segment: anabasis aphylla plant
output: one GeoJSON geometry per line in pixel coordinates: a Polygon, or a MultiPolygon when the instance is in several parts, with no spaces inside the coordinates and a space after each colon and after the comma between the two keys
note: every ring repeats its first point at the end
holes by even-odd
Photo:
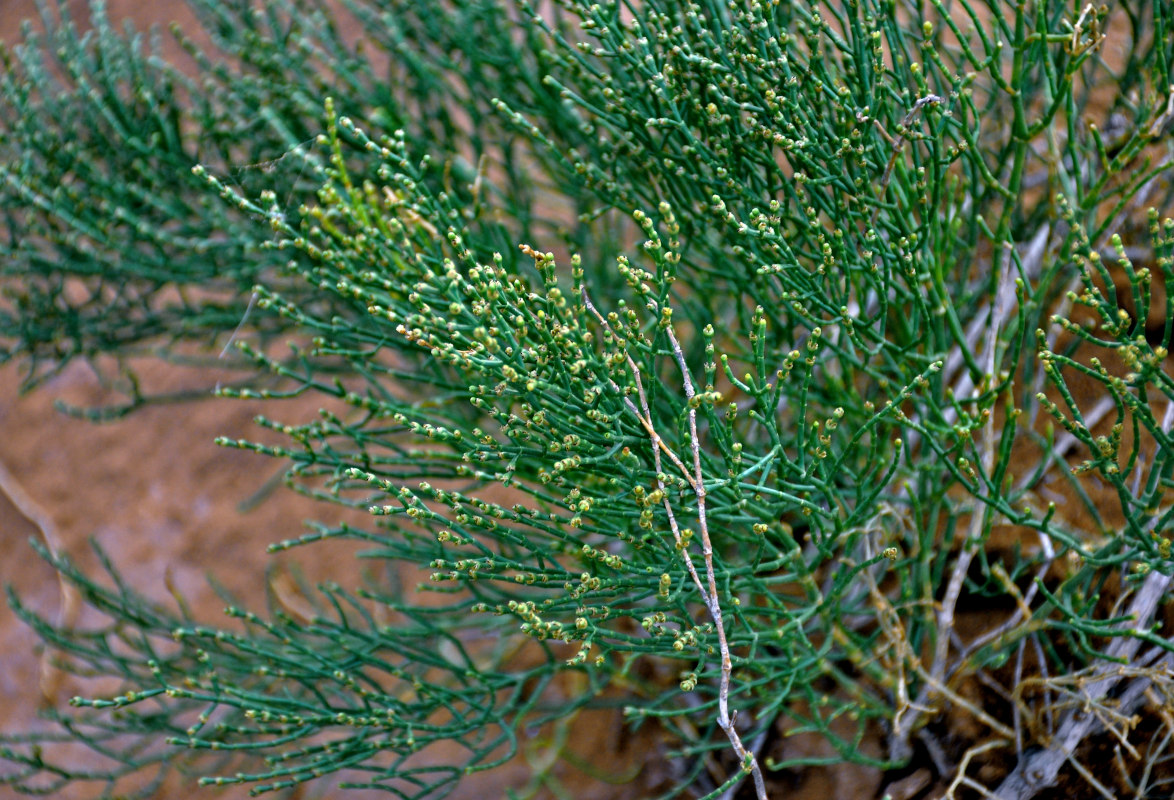
{"type": "Polygon", "coordinates": [[[273,1],[262,5],[191,2],[228,67],[178,34],[206,71],[197,82],[113,33],[96,2],[94,34],[55,27],[56,70],[33,35],[6,60],[4,102],[18,112],[0,144],[11,207],[2,334],[34,384],[69,359],[195,338],[219,348],[245,317],[235,348],[246,377],[216,394],[270,398],[273,414],[258,421],[286,442],[222,441],[284,461],[292,488],[370,513],[366,525],[317,525],[305,536],[276,535],[275,550],[358,540],[366,556],[427,573],[420,584],[321,585],[314,615],[229,607],[239,628],[186,618],[46,555],[87,601],[121,624],[95,633],[58,629],[11,602],[76,671],[122,676],[127,689],[58,716],[70,735],[113,760],[103,774],[73,772],[29,735],[4,738],[14,785],[123,776],[173,764],[173,752],[230,752],[240,762],[200,781],[276,789],[339,773],[344,784],[428,797],[512,756],[520,733],[621,695],[628,725],[661,727],[672,740],[673,780],[635,790],[670,796],[773,796],[797,766],[856,762],[893,776],[924,761],[946,796],[1033,797],[1068,771],[1089,787],[1160,797],[1171,766],[1164,745],[1145,749],[1132,733],[1135,714],[1168,742],[1170,646],[1160,603],[1169,583],[1170,302],[1170,232],[1154,209],[1169,208],[1171,9],[1165,3],[1123,3],[1112,11],[1053,3],[555,3],[550,9],[505,2],[311,4],[273,1]],[[281,421],[281,397],[311,394],[325,407],[312,421],[281,421]],[[1085,764],[1086,750],[1109,736],[1120,748],[1112,767],[1085,764]],[[437,766],[420,755],[440,741],[461,745],[461,759],[437,766]],[[344,18],[363,23],[362,48],[337,33],[344,18]],[[805,733],[826,743],[818,757],[789,746],[805,733]],[[380,75],[369,49],[390,56],[380,75]]]}

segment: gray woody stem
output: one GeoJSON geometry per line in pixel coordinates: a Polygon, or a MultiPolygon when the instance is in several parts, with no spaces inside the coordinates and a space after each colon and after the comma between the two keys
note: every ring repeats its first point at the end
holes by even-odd
{"type": "MultiPolygon", "coordinates": [[[[713,548],[708,526],[706,502],[695,408],[688,411],[692,456],[692,471],[672,452],[655,431],[643,389],[639,368],[630,356],[625,357],[634,377],[642,410],[637,409],[630,399],[624,398],[625,405],[633,412],[652,439],[655,467],[661,473],[660,452],[664,452],[681,471],[695,494],[705,570],[705,582],[701,578],[686,547],[680,548],[688,570],[704,601],[717,633],[721,659],[718,723],[729,739],[739,760],[740,768],[752,775],[758,800],[768,800],[761,768],[754,754],[746,749],[736,729],[728,707],[728,699],[732,665],[723,619],[713,560],[713,548]]],[[[680,345],[671,327],[665,328],[681,373],[687,400],[693,400],[695,390],[680,345]]],[[[619,339],[603,316],[594,306],[583,288],[581,296],[585,306],[607,331],[619,339]]],[[[678,545],[684,544],[666,492],[664,503],[673,534],[678,545]]]]}
{"type": "MultiPolygon", "coordinates": [[[[1054,784],[1062,767],[1085,738],[1100,732],[1104,725],[1103,720],[1089,710],[1092,705],[1104,702],[1122,681],[1123,677],[1114,662],[1101,660],[1094,665],[1092,674],[1102,676],[1090,682],[1084,690],[1085,703],[1067,712],[1047,748],[1022,759],[996,791],[998,800],[1028,800],[1044,789],[1054,784]]],[[[1159,602],[1164,597],[1172,582],[1171,576],[1151,572],[1129,606],[1128,614],[1134,621],[1129,633],[1148,633],[1159,602]]],[[[1136,676],[1116,695],[1115,710],[1118,714],[1128,715],[1142,703],[1144,694],[1151,681],[1143,676],[1136,676]]],[[[1126,634],[1111,643],[1106,653],[1109,657],[1129,662],[1133,660],[1143,640],[1126,634]]],[[[1174,664],[1174,652],[1167,652],[1151,669],[1157,671],[1169,670],[1174,664]]]]}

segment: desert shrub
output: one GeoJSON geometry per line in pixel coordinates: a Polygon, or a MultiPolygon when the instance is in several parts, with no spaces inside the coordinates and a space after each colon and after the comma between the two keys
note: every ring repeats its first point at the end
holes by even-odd
{"type": "MultiPolygon", "coordinates": [[[[173,29],[198,69],[184,73],[163,58],[162,37],[114,30],[97,0],[87,34],[54,5],[3,57],[0,163],[5,214],[0,338],[31,389],[73,359],[215,356],[228,342],[245,377],[215,394],[270,398],[279,445],[223,441],[283,461],[291,488],[369,512],[368,523],[274,533],[274,551],[358,540],[369,557],[420,570],[422,584],[320,585],[313,615],[230,606],[223,626],[147,602],[120,581],[115,563],[104,580],[44,553],[111,626],[90,632],[58,628],[9,600],[71,670],[121,678],[124,690],[53,713],[61,733],[5,736],[6,781],[25,790],[124,776],[181,765],[207,783],[278,789],[325,776],[410,797],[435,796],[514,755],[520,732],[621,697],[628,725],[662,727],[678,770],[663,796],[766,796],[795,767],[856,761],[893,773],[927,758],[946,792],[1029,798],[1072,772],[1091,790],[1159,797],[1169,790],[1171,646],[1162,609],[1170,579],[1171,279],[1174,222],[1168,221],[1174,7],[1134,0],[1106,9],[1053,2],[557,2],[538,8],[510,0],[190,2],[210,44],[173,29]],[[84,743],[113,762],[106,772],[78,771],[52,756],[58,739],[84,743]],[[280,421],[282,397],[319,395],[325,410],[313,421],[280,421]],[[826,742],[825,756],[789,755],[783,742],[806,733],[826,742]],[[459,744],[451,764],[420,760],[436,742],[459,744]],[[986,622],[977,633],[958,620],[978,608],[986,622]],[[1107,740],[1116,758],[1084,763],[1107,740]]],[[[127,403],[76,412],[104,419],[152,401],[127,365],[116,369],[127,403]]]]}

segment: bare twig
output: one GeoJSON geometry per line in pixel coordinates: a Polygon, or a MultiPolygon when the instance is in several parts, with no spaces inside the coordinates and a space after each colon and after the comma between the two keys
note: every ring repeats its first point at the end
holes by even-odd
{"type": "MultiPolygon", "coordinates": [[[[0,493],[4,494],[21,515],[36,527],[50,554],[57,558],[63,554],[63,547],[54,522],[47,512],[36,503],[4,465],[0,462],[0,493]]],[[[81,608],[81,600],[77,589],[58,572],[61,606],[55,622],[57,627],[71,628],[76,624],[81,608]]],[[[47,648],[41,660],[39,685],[42,703],[51,704],[56,703],[55,696],[60,679],[60,672],[52,663],[50,652],[47,648]]]]}
{"type": "Polygon", "coordinates": [[[970,762],[974,757],[993,749],[1006,746],[1010,743],[1004,739],[995,739],[985,743],[969,748],[963,756],[954,779],[943,796],[943,800],[953,800],[955,793],[959,788],[964,786],[978,792],[981,796],[998,800],[997,796],[993,794],[983,786],[967,776],[966,771],[970,762]]]}
{"type": "MultiPolygon", "coordinates": [[[[763,730],[749,744],[748,749],[755,759],[759,756],[764,745],[767,739],[767,731],[763,730]]],[[[718,800],[733,800],[744,781],[746,773],[744,771],[738,779],[718,800]]]]}
{"type": "Polygon", "coordinates": [[[890,136],[883,128],[878,120],[874,120],[882,134],[891,145],[892,151],[881,180],[878,190],[878,204],[875,208],[871,217],[869,227],[874,229],[881,208],[880,204],[884,197],[891,179],[892,171],[908,136],[908,128],[927,105],[935,105],[943,102],[943,98],[934,94],[929,94],[918,99],[903,119],[898,134],[895,138],[890,136]]]}
{"type": "MultiPolygon", "coordinates": [[[[691,472],[659,436],[653,425],[638,367],[633,359],[625,353],[625,357],[634,377],[641,406],[639,411],[628,397],[623,400],[635,414],[652,439],[656,472],[661,473],[659,452],[663,451],[683,473],[695,495],[705,571],[704,584],[679,531],[664,484],[658,479],[658,488],[664,495],[663,501],[674,537],[691,576],[701,594],[717,633],[721,659],[721,674],[718,701],[718,723],[730,741],[739,760],[740,768],[752,775],[758,800],[767,800],[764,778],[755,755],[744,746],[735,726],[735,716],[729,713],[728,699],[732,665],[723,619],[713,560],[713,549],[706,511],[706,491],[704,486],[695,408],[688,411],[693,467],[691,472]]],[[[681,347],[672,330],[669,326],[667,332],[674,354],[681,371],[686,397],[691,401],[696,394],[681,347]]],[[[581,292],[584,305],[609,332],[618,340],[607,321],[591,302],[584,287],[581,292]]],[[[612,386],[619,391],[613,381],[612,386]]]]}
{"type": "Polygon", "coordinates": [[[762,800],[766,799],[765,785],[761,770],[754,755],[744,747],[728,709],[728,697],[732,666],[723,620],[713,561],[713,550],[706,513],[706,493],[703,480],[699,439],[696,418],[696,409],[691,405],[695,392],[682,349],[670,325],[666,327],[666,332],[681,372],[686,396],[690,402],[689,421],[694,474],[693,487],[698,506],[698,517],[709,592],[707,604],[717,632],[721,656],[721,683],[719,693],[719,711],[718,724],[726,734],[739,758],[743,771],[748,769],[753,777],[757,796],[762,800]]]}
{"type": "MultiPolygon", "coordinates": [[[[649,434],[653,447],[654,466],[658,474],[663,474],[661,455],[662,451],[669,455],[672,461],[688,476],[688,472],[679,458],[671,451],[652,425],[650,411],[642,383],[640,370],[631,357],[625,354],[629,367],[633,373],[641,408],[637,408],[628,397],[623,397],[623,402],[649,434]]],[[[705,589],[684,542],[670,502],[666,485],[657,477],[657,488],[664,494],[663,502],[677,548],[681,552],[688,571],[699,591],[705,596],[705,589]]],[[[584,288],[582,292],[582,299],[586,307],[599,321],[604,328],[616,336],[607,321],[591,302],[584,288]]],[[[612,388],[622,396],[622,392],[614,382],[609,380],[612,388]]]]}

